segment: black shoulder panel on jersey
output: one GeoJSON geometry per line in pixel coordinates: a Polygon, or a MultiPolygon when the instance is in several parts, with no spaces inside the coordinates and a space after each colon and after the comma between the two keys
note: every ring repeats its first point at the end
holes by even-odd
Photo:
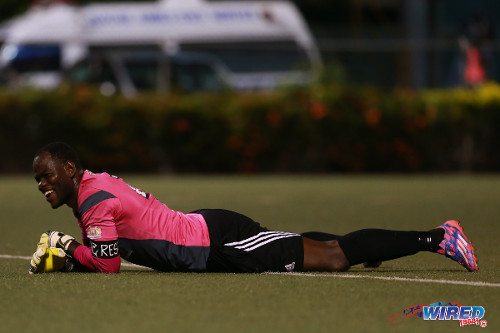
{"type": "Polygon", "coordinates": [[[102,190],[93,194],[86,199],[79,208],[79,213],[82,217],[84,213],[94,206],[103,201],[112,198],[116,198],[114,195],[108,192],[102,190]]]}

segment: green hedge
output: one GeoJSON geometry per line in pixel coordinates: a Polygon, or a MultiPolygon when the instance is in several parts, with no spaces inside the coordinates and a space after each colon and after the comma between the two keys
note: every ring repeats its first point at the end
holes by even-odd
{"type": "Polygon", "coordinates": [[[34,151],[45,143],[58,140],[69,142],[79,151],[86,166],[97,171],[126,172],[170,171],[177,172],[327,172],[486,171],[500,170],[500,159],[496,145],[500,138],[500,86],[488,84],[478,89],[435,90],[418,93],[403,89],[391,91],[329,84],[278,91],[272,94],[238,94],[165,96],[143,95],[132,100],[117,96],[105,97],[87,87],[65,87],[53,92],[30,91],[16,92],[0,91],[0,151],[3,157],[0,166],[2,172],[29,172],[34,151]]]}

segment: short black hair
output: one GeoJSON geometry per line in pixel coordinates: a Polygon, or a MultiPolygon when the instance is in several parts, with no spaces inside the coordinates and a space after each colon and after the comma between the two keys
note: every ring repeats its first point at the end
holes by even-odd
{"type": "Polygon", "coordinates": [[[53,142],[48,144],[41,148],[36,152],[35,157],[39,156],[44,153],[50,153],[51,157],[65,164],[68,161],[72,161],[77,169],[82,169],[82,165],[79,157],[76,151],[72,147],[67,144],[63,142],[53,142]]]}

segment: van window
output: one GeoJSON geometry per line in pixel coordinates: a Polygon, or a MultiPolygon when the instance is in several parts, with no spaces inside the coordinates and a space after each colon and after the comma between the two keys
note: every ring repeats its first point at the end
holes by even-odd
{"type": "Polygon", "coordinates": [[[201,63],[180,63],[172,62],[172,86],[175,90],[179,90],[184,92],[205,91],[223,91],[226,87],[223,81],[209,64],[201,63]]]}
{"type": "Polygon", "coordinates": [[[103,58],[99,56],[92,56],[85,59],[76,64],[71,70],[69,74],[70,81],[77,83],[89,83],[98,84],[104,82],[110,82],[114,84],[118,84],[116,78],[110,66],[107,61],[103,58]]]}
{"type": "Polygon", "coordinates": [[[269,42],[247,42],[199,44],[185,44],[181,45],[181,49],[185,51],[191,51],[207,53],[215,56],[233,72],[241,73],[258,72],[275,72],[295,70],[310,70],[310,63],[304,50],[299,47],[294,41],[271,41],[269,42]]]}
{"type": "Polygon", "coordinates": [[[217,73],[209,63],[187,59],[181,57],[168,59],[168,58],[159,56],[150,58],[146,57],[128,58],[124,62],[127,71],[136,89],[140,91],[156,91],[160,90],[160,83],[168,81],[172,89],[183,92],[208,91],[219,91],[225,88],[223,81],[219,78],[217,73]]]}
{"type": "Polygon", "coordinates": [[[61,48],[57,45],[21,45],[19,46],[9,46],[4,49],[2,55],[3,58],[10,61],[10,67],[20,73],[40,71],[56,71],[61,69],[61,48]]]}
{"type": "Polygon", "coordinates": [[[158,77],[159,67],[157,61],[144,61],[132,59],[127,59],[125,62],[125,66],[136,89],[139,90],[150,91],[154,91],[158,89],[158,77]]]}

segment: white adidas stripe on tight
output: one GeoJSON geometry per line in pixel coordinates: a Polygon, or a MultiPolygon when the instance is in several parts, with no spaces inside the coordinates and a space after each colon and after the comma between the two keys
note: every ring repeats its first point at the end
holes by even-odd
{"type": "Polygon", "coordinates": [[[238,249],[244,250],[245,252],[249,252],[254,250],[264,245],[279,239],[300,236],[300,235],[292,233],[277,231],[267,231],[265,232],[261,232],[256,235],[240,241],[229,243],[224,244],[224,246],[231,247],[238,249]]]}

